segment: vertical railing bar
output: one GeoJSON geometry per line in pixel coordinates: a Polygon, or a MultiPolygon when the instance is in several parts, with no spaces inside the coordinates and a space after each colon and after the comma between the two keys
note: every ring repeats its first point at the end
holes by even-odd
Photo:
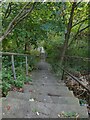
{"type": "Polygon", "coordinates": [[[16,75],[14,62],[14,55],[11,55],[12,67],[13,74],[14,76],[14,80],[16,80],[16,75]]]}
{"type": "Polygon", "coordinates": [[[28,76],[28,60],[26,55],[26,76],[28,76]]]}
{"type": "Polygon", "coordinates": [[[64,78],[64,69],[63,71],[61,80],[65,79],[64,78]]]}

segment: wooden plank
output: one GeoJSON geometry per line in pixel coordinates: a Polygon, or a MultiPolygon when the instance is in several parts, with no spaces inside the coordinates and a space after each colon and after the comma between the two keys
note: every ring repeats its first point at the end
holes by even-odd
{"type": "Polygon", "coordinates": [[[12,65],[12,69],[14,77],[14,80],[16,80],[16,75],[15,70],[14,59],[14,55],[11,56],[12,65]]]}
{"type": "Polygon", "coordinates": [[[28,76],[28,60],[26,55],[26,76],[28,76]]]}

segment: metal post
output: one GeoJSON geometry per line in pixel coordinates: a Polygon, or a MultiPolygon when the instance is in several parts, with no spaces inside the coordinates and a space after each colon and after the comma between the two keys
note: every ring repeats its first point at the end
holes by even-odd
{"type": "Polygon", "coordinates": [[[28,76],[28,61],[27,63],[28,59],[27,61],[27,55],[26,57],[26,76],[28,76]]]}
{"type": "Polygon", "coordinates": [[[16,80],[16,75],[15,70],[14,59],[14,55],[11,56],[12,62],[12,69],[14,77],[14,80],[16,80]]]}
{"type": "Polygon", "coordinates": [[[61,80],[65,79],[64,78],[64,69],[63,71],[61,80]]]}

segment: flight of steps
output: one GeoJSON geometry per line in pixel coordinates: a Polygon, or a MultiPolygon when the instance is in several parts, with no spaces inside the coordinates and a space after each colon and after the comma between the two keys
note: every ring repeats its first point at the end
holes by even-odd
{"type": "Polygon", "coordinates": [[[57,91],[54,91],[53,86],[52,84],[46,85],[48,84],[40,84],[36,83],[38,84],[29,85],[25,85],[24,88],[24,93],[17,92],[11,91],[6,98],[3,98],[2,103],[3,108],[2,110],[3,114],[3,118],[56,118],[60,117],[58,115],[64,111],[65,112],[74,112],[78,113],[80,118],[87,118],[88,116],[86,107],[82,106],[79,105],[79,103],[78,99],[74,97],[72,92],[68,90],[66,86],[62,83],[59,85],[55,85],[55,86],[57,89],[57,91]],[[49,92],[52,95],[48,95],[49,92]],[[10,107],[10,109],[7,108],[10,107]]]}
{"type": "Polygon", "coordinates": [[[65,85],[65,83],[60,80],[57,80],[56,78],[51,72],[47,63],[42,61],[43,62],[39,63],[39,69],[33,72],[32,73],[32,81],[30,85],[24,85],[24,92],[22,93],[16,91],[10,91],[7,97],[6,98],[2,98],[2,108],[3,118],[56,118],[60,117],[63,118],[62,113],[77,113],[79,116],[79,118],[88,118],[87,108],[85,106],[81,106],[79,105],[79,101],[78,99],[74,97],[73,92],[68,90],[68,89],[65,85]]]}

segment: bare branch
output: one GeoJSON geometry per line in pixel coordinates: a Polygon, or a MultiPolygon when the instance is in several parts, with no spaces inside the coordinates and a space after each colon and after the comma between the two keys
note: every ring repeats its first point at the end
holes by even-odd
{"type": "Polygon", "coordinates": [[[36,3],[34,3],[31,7],[30,9],[26,10],[17,18],[17,22],[22,20],[23,19],[30,13],[31,13],[34,8],[34,7],[36,3]]]}
{"type": "Polygon", "coordinates": [[[30,13],[31,13],[34,8],[35,3],[34,3],[26,15],[21,18],[20,17],[10,30],[9,32],[10,32],[14,29],[17,24],[25,18],[26,18],[26,16],[30,13]]]}
{"type": "Polygon", "coordinates": [[[19,17],[22,17],[20,18],[19,19],[17,22],[18,23],[24,19],[29,13],[31,13],[34,8],[34,7],[36,3],[34,3],[31,7],[26,13],[25,15],[19,17]]]}
{"type": "Polygon", "coordinates": [[[90,27],[90,25],[87,26],[79,31],[77,35],[81,32],[90,27]]]}
{"type": "Polygon", "coordinates": [[[17,19],[26,7],[29,3],[27,3],[22,9],[11,22],[8,27],[6,31],[7,33],[9,30],[13,25],[17,19]]]}
{"type": "Polygon", "coordinates": [[[34,8],[36,2],[34,2],[30,9],[29,9],[25,15],[23,14],[25,16],[22,16],[22,14],[25,9],[30,3],[30,2],[26,4],[16,16],[10,23],[6,31],[2,37],[0,38],[0,42],[13,30],[18,23],[22,20],[30,13],[31,13],[34,8]]]}
{"type": "MultiPolygon", "coordinates": [[[[76,38],[76,36],[77,35],[75,35],[69,44],[68,47],[69,49],[70,46],[76,38]]],[[[76,34],[78,33],[82,25],[81,23],[80,26],[79,26],[76,34]]]]}
{"type": "Polygon", "coordinates": [[[85,18],[85,19],[78,22],[72,26],[72,28],[77,25],[81,23],[86,21],[87,20],[89,19],[87,18],[85,18]]]}
{"type": "Polygon", "coordinates": [[[5,18],[8,18],[11,12],[11,4],[13,3],[9,3],[9,4],[5,13],[5,18]]]}
{"type": "Polygon", "coordinates": [[[81,26],[82,25],[80,25],[78,30],[76,34],[74,36],[72,40],[68,46],[69,47],[77,37],[79,33],[80,33],[86,29],[90,27],[90,25],[89,25],[84,28],[80,30],[79,30],[81,26]]]}
{"type": "MultiPolygon", "coordinates": [[[[75,8],[76,7],[82,2],[84,1],[82,0],[81,0],[76,4],[75,8]]],[[[76,0],[76,2],[77,2],[77,1],[76,0]]]]}

